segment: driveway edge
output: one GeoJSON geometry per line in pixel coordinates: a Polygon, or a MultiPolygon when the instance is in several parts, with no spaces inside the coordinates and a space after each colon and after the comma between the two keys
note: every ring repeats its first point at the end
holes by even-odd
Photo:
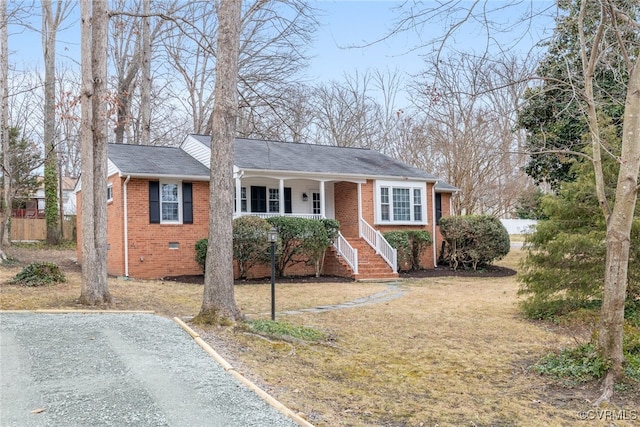
{"type": "Polygon", "coordinates": [[[295,422],[299,425],[305,427],[314,427],[312,424],[290,409],[245,377],[239,372],[219,354],[191,328],[187,324],[177,317],[172,319],[187,332],[201,348],[207,352],[223,369],[254,392],[267,403],[279,412],[295,422]]]}

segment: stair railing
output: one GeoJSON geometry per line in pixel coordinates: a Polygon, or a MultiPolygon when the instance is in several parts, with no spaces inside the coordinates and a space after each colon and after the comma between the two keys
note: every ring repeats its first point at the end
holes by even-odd
{"type": "Polygon", "coordinates": [[[354,274],[358,275],[358,253],[357,249],[353,248],[340,232],[338,232],[338,236],[334,242],[334,246],[337,252],[345,261],[351,268],[354,274]]]}
{"type": "Polygon", "coordinates": [[[359,219],[359,234],[387,263],[392,269],[393,273],[397,273],[397,250],[390,245],[383,236],[382,233],[371,226],[362,218],[359,219]]]}

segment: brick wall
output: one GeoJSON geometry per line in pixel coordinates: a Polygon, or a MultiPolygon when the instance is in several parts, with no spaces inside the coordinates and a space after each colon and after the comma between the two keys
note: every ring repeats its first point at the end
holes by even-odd
{"type": "MultiPolygon", "coordinates": [[[[208,206],[209,191],[207,182],[193,182],[193,224],[150,224],[149,219],[149,180],[131,179],[128,185],[128,228],[129,276],[137,278],[155,278],[169,276],[192,275],[201,274],[202,270],[195,260],[195,243],[208,235],[208,206]],[[177,244],[178,248],[173,250],[168,247],[171,242],[177,244]]],[[[111,247],[114,248],[117,243],[113,242],[111,247]]]]}

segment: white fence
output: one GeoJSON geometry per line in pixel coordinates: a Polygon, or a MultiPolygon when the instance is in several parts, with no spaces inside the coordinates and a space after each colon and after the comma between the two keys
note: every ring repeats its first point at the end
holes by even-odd
{"type": "Polygon", "coordinates": [[[537,220],[515,219],[501,219],[502,224],[504,225],[510,235],[519,234],[529,234],[533,232],[537,224],[537,220]]]}

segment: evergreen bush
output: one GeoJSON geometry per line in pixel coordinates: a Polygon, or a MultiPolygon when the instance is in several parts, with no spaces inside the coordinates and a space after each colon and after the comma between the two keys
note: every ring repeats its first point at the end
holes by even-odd
{"type": "Polygon", "coordinates": [[[66,279],[59,266],[54,263],[48,262],[34,262],[29,264],[8,283],[25,286],[34,287],[44,286],[59,283],[65,282],[66,279]]]}
{"type": "Polygon", "coordinates": [[[455,270],[459,268],[476,270],[504,257],[510,251],[510,242],[507,230],[497,218],[487,215],[470,215],[466,216],[454,216],[442,218],[440,224],[440,229],[445,243],[442,258],[455,270]]]}

